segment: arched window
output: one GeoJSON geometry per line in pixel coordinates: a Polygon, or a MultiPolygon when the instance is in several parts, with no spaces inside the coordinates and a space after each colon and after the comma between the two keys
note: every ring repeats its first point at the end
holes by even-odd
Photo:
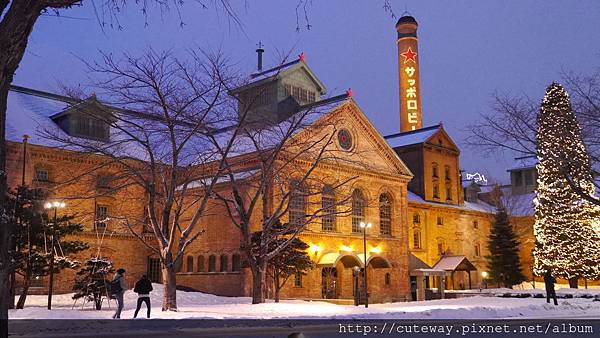
{"type": "Polygon", "coordinates": [[[438,170],[438,164],[434,162],[432,164],[432,176],[433,178],[437,178],[439,177],[438,170]]]}
{"type": "Polygon", "coordinates": [[[333,187],[329,185],[325,185],[323,189],[322,196],[322,208],[323,212],[322,223],[322,231],[336,231],[336,213],[335,196],[333,187]]]}
{"type": "Polygon", "coordinates": [[[204,257],[201,255],[197,257],[197,272],[204,272],[204,257]]]}
{"type": "Polygon", "coordinates": [[[391,199],[388,194],[382,194],[379,198],[379,205],[380,227],[380,234],[385,235],[390,235],[391,233],[392,212],[391,199]]]}
{"type": "Polygon", "coordinates": [[[434,184],[433,189],[433,198],[439,198],[439,188],[438,184],[434,184]]]}
{"type": "Polygon", "coordinates": [[[188,256],[187,259],[187,272],[194,272],[194,257],[192,256],[188,256]]]}
{"type": "Polygon", "coordinates": [[[479,243],[476,243],[474,247],[474,252],[477,257],[481,256],[481,247],[479,243]]]}
{"type": "Polygon", "coordinates": [[[446,189],[446,199],[450,201],[453,199],[452,196],[452,190],[450,186],[447,186],[446,189]]]}
{"type": "Polygon", "coordinates": [[[450,168],[447,164],[445,167],[444,165],[444,176],[446,181],[450,181],[451,179],[450,168]]]}
{"type": "Polygon", "coordinates": [[[444,241],[440,239],[437,243],[437,247],[438,255],[444,255],[444,254],[446,251],[445,245],[444,241]]]}
{"type": "Polygon", "coordinates": [[[290,184],[290,190],[291,190],[288,203],[288,212],[289,224],[293,226],[303,226],[306,221],[306,198],[303,187],[296,181],[292,181],[290,184]]]}
{"type": "Polygon", "coordinates": [[[216,272],[216,256],[214,255],[210,255],[208,261],[208,272],[216,272]]]}
{"type": "Polygon", "coordinates": [[[414,228],[413,233],[413,248],[417,249],[421,249],[421,230],[417,228],[414,228]]]}
{"type": "Polygon", "coordinates": [[[390,273],[386,273],[385,276],[385,286],[388,287],[391,285],[391,275],[390,273]]]}
{"type": "Polygon", "coordinates": [[[360,233],[361,231],[360,222],[364,222],[365,210],[365,201],[362,193],[359,189],[355,189],[352,194],[352,233],[360,233]]]}
{"type": "Polygon", "coordinates": [[[241,256],[238,254],[233,254],[232,259],[232,271],[236,272],[241,270],[241,256]]]}
{"type": "Polygon", "coordinates": [[[420,214],[416,213],[414,213],[413,216],[413,223],[416,224],[420,224],[420,214]]]}
{"type": "Polygon", "coordinates": [[[220,272],[226,272],[229,270],[228,267],[228,256],[224,254],[220,256],[220,272]]]}

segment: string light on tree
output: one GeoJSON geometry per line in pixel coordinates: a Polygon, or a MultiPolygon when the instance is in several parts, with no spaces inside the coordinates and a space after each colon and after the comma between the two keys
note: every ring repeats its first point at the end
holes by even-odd
{"type": "Polygon", "coordinates": [[[534,250],[534,270],[537,275],[542,275],[548,268],[556,276],[571,280],[571,287],[576,287],[577,278],[595,279],[600,277],[600,239],[594,229],[600,214],[597,207],[579,196],[569,183],[567,177],[587,194],[594,195],[595,191],[589,156],[582,140],[581,129],[571,107],[569,97],[564,88],[557,83],[553,83],[548,87],[538,115],[538,127],[536,137],[538,162],[536,169],[538,174],[536,196],[534,200],[535,212],[534,232],[536,239],[536,246],[534,250]]]}

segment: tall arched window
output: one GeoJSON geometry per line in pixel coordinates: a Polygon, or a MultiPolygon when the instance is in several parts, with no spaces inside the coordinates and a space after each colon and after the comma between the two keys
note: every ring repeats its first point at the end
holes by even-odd
{"type": "Polygon", "coordinates": [[[214,255],[210,255],[208,261],[208,272],[216,272],[216,256],[214,255]]]}
{"type": "Polygon", "coordinates": [[[233,254],[232,259],[232,271],[236,272],[241,270],[241,256],[238,254],[233,254]]]}
{"type": "Polygon", "coordinates": [[[192,256],[187,256],[187,272],[194,272],[194,257],[192,256]]]}
{"type": "Polygon", "coordinates": [[[439,177],[438,168],[438,164],[434,162],[432,164],[432,176],[433,178],[437,178],[439,177]]]}
{"type": "Polygon", "coordinates": [[[385,235],[391,235],[392,212],[391,197],[387,194],[382,194],[379,198],[379,205],[380,227],[380,234],[385,235]]]}
{"type": "Polygon", "coordinates": [[[359,189],[355,189],[352,194],[352,233],[359,233],[362,231],[360,225],[361,222],[364,222],[365,210],[365,201],[362,193],[359,189]]]}
{"type": "Polygon", "coordinates": [[[220,257],[220,272],[226,272],[229,270],[228,263],[228,256],[224,254],[223,253],[220,257]]]}
{"type": "Polygon", "coordinates": [[[421,230],[418,228],[414,228],[413,233],[413,248],[417,249],[421,249],[421,230]]]}
{"type": "Polygon", "coordinates": [[[204,257],[201,255],[197,257],[197,272],[204,272],[204,257]]]}
{"type": "Polygon", "coordinates": [[[303,187],[300,183],[296,181],[292,181],[290,184],[290,188],[291,192],[289,197],[288,206],[288,212],[289,224],[293,226],[302,226],[306,221],[306,198],[303,187]]]}
{"type": "Polygon", "coordinates": [[[323,212],[322,223],[322,231],[336,231],[336,213],[335,196],[333,187],[329,185],[325,185],[323,189],[322,196],[322,208],[323,212]]]}
{"type": "Polygon", "coordinates": [[[450,181],[451,181],[451,177],[450,168],[447,164],[445,167],[444,165],[444,174],[445,180],[450,181]]]}
{"type": "Polygon", "coordinates": [[[433,198],[439,198],[439,188],[438,184],[434,184],[433,189],[433,198]]]}

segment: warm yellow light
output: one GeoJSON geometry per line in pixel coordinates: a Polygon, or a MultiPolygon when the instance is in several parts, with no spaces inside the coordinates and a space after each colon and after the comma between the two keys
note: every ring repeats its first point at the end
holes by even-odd
{"type": "Polygon", "coordinates": [[[372,247],[374,248],[371,248],[370,252],[373,253],[378,254],[382,252],[382,250],[381,249],[377,247],[372,247]]]}
{"type": "Polygon", "coordinates": [[[352,252],[353,251],[352,247],[344,245],[341,245],[340,247],[340,251],[352,252]]]}
{"type": "Polygon", "coordinates": [[[45,203],[44,207],[47,209],[53,208],[52,207],[52,203],[48,203],[50,202],[46,203],[45,203]]]}
{"type": "Polygon", "coordinates": [[[317,245],[313,244],[314,245],[311,245],[309,249],[312,254],[313,252],[313,254],[317,252],[321,251],[321,247],[317,245]]]}
{"type": "Polygon", "coordinates": [[[484,271],[481,273],[481,274],[484,279],[488,277],[488,272],[484,271]]]}

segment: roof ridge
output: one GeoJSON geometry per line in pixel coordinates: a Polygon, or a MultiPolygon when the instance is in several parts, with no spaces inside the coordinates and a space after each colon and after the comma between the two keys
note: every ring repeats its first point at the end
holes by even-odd
{"type": "Polygon", "coordinates": [[[386,138],[384,139],[395,137],[413,134],[420,132],[427,131],[439,128],[443,126],[440,124],[436,124],[438,125],[434,125],[418,129],[409,131],[392,134],[383,137],[386,138]]]}
{"type": "Polygon", "coordinates": [[[251,78],[255,78],[280,69],[291,66],[300,62],[301,60],[302,62],[301,58],[298,58],[298,59],[279,65],[266,70],[261,72],[251,74],[250,76],[251,78]]]}
{"type": "Polygon", "coordinates": [[[16,85],[10,85],[9,90],[15,92],[36,96],[44,98],[56,100],[72,104],[79,103],[81,100],[76,99],[61,95],[44,91],[16,85]]]}

